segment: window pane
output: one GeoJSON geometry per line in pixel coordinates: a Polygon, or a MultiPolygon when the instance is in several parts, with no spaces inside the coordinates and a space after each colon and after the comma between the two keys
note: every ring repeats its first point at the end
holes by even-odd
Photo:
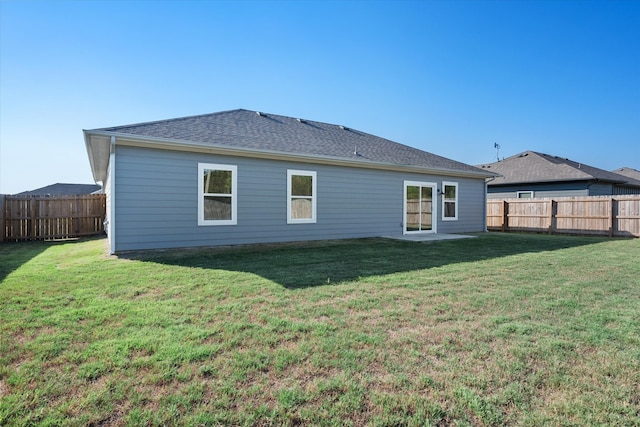
{"type": "Polygon", "coordinates": [[[416,186],[407,186],[406,188],[406,192],[407,200],[415,200],[419,199],[419,195],[420,187],[416,186]]]}
{"type": "Polygon", "coordinates": [[[448,218],[454,218],[455,216],[455,202],[451,202],[445,201],[444,204],[444,216],[448,218]]]}
{"type": "Polygon", "coordinates": [[[294,219],[312,219],[312,200],[304,198],[292,198],[291,203],[291,217],[294,219]]]}
{"type": "Polygon", "coordinates": [[[231,197],[222,197],[204,196],[204,220],[231,220],[232,216],[231,204],[232,200],[231,197]]]}
{"type": "Polygon", "coordinates": [[[291,177],[292,181],[291,190],[293,196],[312,196],[312,176],[292,175],[291,177]]]}
{"type": "Polygon", "coordinates": [[[204,170],[204,193],[223,194],[232,194],[232,172],[225,170],[204,170]]]}
{"type": "Polygon", "coordinates": [[[421,196],[423,201],[427,200],[430,201],[432,200],[432,194],[433,190],[432,187],[421,187],[421,196]]]}
{"type": "Polygon", "coordinates": [[[448,199],[455,199],[456,197],[456,186],[453,186],[445,185],[444,194],[445,192],[444,197],[448,199]]]}

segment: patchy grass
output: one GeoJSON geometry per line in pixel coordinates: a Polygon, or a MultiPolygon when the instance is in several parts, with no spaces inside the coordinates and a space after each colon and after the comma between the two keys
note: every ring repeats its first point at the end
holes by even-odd
{"type": "Polygon", "coordinates": [[[376,239],[235,248],[150,252],[111,257],[105,255],[105,240],[58,243],[3,244],[0,248],[0,425],[221,425],[458,425],[481,426],[516,425],[640,425],[640,241],[556,236],[488,234],[477,238],[424,244],[376,239]]]}

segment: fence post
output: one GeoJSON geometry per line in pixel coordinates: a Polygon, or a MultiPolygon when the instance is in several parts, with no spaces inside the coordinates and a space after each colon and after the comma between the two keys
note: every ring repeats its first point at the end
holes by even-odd
{"type": "Polygon", "coordinates": [[[37,204],[33,203],[34,198],[29,198],[27,203],[28,207],[27,211],[29,212],[30,220],[31,221],[28,226],[28,234],[29,240],[35,240],[36,236],[36,205],[37,204]]]}
{"type": "Polygon", "coordinates": [[[553,234],[555,232],[556,208],[557,207],[556,202],[554,199],[550,199],[549,204],[549,234],[553,234]]]}
{"type": "Polygon", "coordinates": [[[615,234],[616,213],[615,210],[616,206],[616,202],[614,198],[612,197],[610,198],[609,215],[609,237],[613,237],[615,234]]]}
{"type": "Polygon", "coordinates": [[[4,218],[5,220],[5,201],[6,195],[4,195],[0,194],[0,227],[2,227],[0,233],[0,242],[4,241],[6,238],[6,224],[4,218]]]}
{"type": "Polygon", "coordinates": [[[503,200],[502,205],[502,231],[505,232],[508,230],[508,202],[505,200],[503,200]]]}

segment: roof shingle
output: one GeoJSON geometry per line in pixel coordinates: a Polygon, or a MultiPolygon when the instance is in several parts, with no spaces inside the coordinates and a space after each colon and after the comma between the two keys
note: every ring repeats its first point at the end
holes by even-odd
{"type": "Polygon", "coordinates": [[[22,192],[17,195],[24,196],[49,196],[72,195],[82,195],[95,193],[101,189],[100,185],[92,184],[79,184],[57,183],[29,191],[22,192]]]}
{"type": "Polygon", "coordinates": [[[615,173],[632,179],[637,182],[640,186],[640,171],[637,170],[632,168],[627,167],[623,167],[612,171],[615,173]]]}
{"type": "Polygon", "coordinates": [[[526,183],[537,183],[563,181],[584,181],[595,180],[616,183],[628,183],[637,184],[630,179],[621,175],[568,159],[532,151],[527,151],[496,162],[477,166],[486,170],[492,171],[501,175],[488,185],[496,185],[526,183]]]}
{"type": "Polygon", "coordinates": [[[259,113],[242,109],[238,109],[216,113],[114,127],[103,128],[93,130],[142,137],[160,138],[185,143],[192,142],[252,150],[334,158],[356,161],[382,163],[394,165],[413,166],[445,171],[462,172],[484,176],[492,176],[491,172],[411,147],[343,126],[266,113],[259,113]]]}

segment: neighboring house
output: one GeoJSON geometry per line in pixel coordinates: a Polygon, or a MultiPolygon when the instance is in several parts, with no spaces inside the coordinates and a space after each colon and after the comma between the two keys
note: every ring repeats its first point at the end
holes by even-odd
{"type": "Polygon", "coordinates": [[[385,236],[401,236],[405,234],[477,232],[485,230],[486,194],[485,180],[494,173],[342,126],[240,109],[218,113],[84,131],[85,142],[95,181],[102,183],[107,197],[107,227],[111,252],[143,249],[205,246],[385,236]]]}
{"type": "Polygon", "coordinates": [[[613,171],[614,173],[628,177],[640,182],[640,171],[637,170],[632,168],[627,167],[623,167],[613,171]]]}
{"type": "Polygon", "coordinates": [[[83,195],[99,193],[101,189],[100,185],[90,184],[79,184],[58,183],[50,185],[30,191],[23,192],[16,194],[22,196],[26,195],[31,196],[54,196],[77,195],[83,195]]]}
{"type": "Polygon", "coordinates": [[[487,191],[489,199],[502,198],[561,197],[568,196],[593,196],[631,194],[640,194],[640,181],[617,173],[607,171],[568,159],[532,151],[527,151],[494,163],[479,165],[481,169],[502,175],[488,183],[487,191]]]}

